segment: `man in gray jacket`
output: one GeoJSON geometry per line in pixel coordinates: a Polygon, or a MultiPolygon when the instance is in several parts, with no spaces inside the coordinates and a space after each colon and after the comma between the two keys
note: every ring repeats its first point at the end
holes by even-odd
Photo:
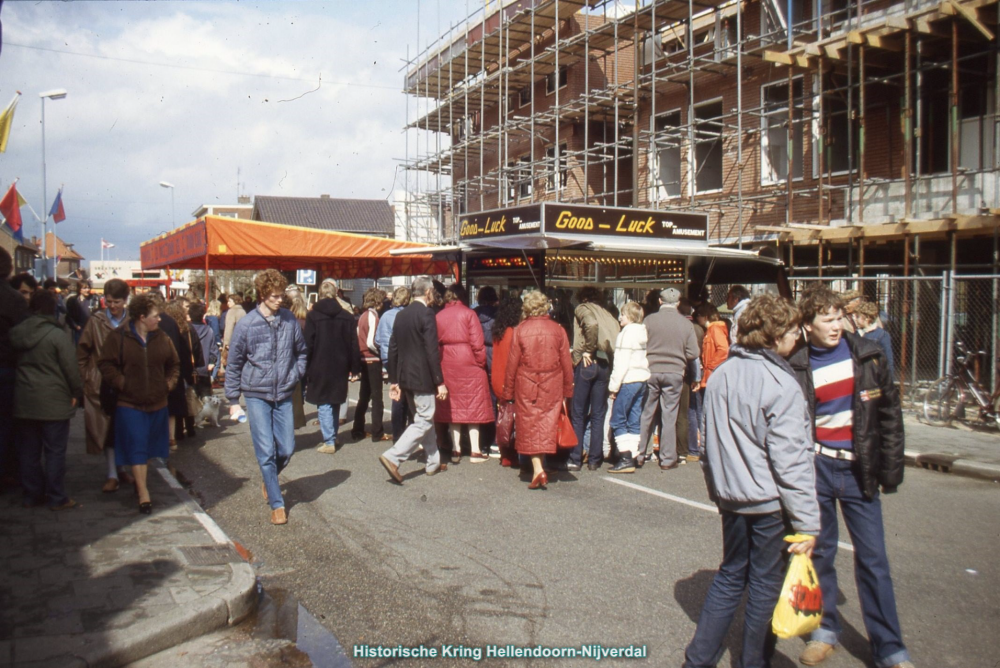
{"type": "Polygon", "coordinates": [[[644,320],[647,331],[647,344],[646,353],[651,375],[641,420],[637,464],[641,466],[645,459],[650,438],[655,428],[654,419],[659,409],[661,420],[659,462],[661,470],[671,470],[679,465],[677,441],[679,436],[686,445],[687,437],[687,416],[679,411],[685,372],[688,362],[699,357],[699,348],[693,324],[678,312],[677,308],[681,295],[676,288],[668,288],[660,292],[661,309],[644,320]]]}
{"type": "MultiPolygon", "coordinates": [[[[724,558],[706,596],[694,636],[685,653],[683,668],[714,668],[718,662],[728,630],[745,590],[748,594],[744,617],[741,666],[770,666],[776,640],[771,630],[771,618],[783,583],[786,524],[806,538],[788,548],[792,552],[810,554],[820,529],[820,513],[816,495],[811,432],[807,418],[806,403],[791,366],[782,358],[793,350],[798,336],[799,313],[789,301],[772,295],[763,295],[749,303],[740,326],[738,345],[732,347],[729,359],[713,372],[706,387],[703,427],[706,455],[702,462],[710,497],[719,507],[723,530],[724,558]]],[[[806,605],[814,605],[813,614],[822,614],[822,599],[818,595],[805,597],[806,605]]]]}

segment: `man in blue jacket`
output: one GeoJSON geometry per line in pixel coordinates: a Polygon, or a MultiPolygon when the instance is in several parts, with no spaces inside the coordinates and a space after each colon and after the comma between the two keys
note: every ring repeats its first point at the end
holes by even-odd
{"type": "Polygon", "coordinates": [[[224,393],[230,402],[230,416],[239,415],[239,396],[244,395],[254,449],[263,478],[262,491],[272,510],[271,523],[277,525],[287,524],[287,516],[277,476],[289,463],[295,448],[292,396],[294,389],[306,372],[307,354],[305,339],[298,321],[289,310],[281,308],[287,281],[278,271],[270,269],[255,276],[255,286],[259,302],[258,306],[236,324],[230,345],[224,393]]]}
{"type": "MultiPolygon", "coordinates": [[[[380,352],[384,378],[388,380],[389,349],[396,318],[399,314],[411,301],[411,289],[402,285],[394,289],[390,309],[383,314],[379,320],[375,336],[375,343],[380,352]]],[[[406,401],[393,399],[391,403],[392,436],[394,443],[398,441],[407,425],[407,420],[411,417],[406,401]]]]}

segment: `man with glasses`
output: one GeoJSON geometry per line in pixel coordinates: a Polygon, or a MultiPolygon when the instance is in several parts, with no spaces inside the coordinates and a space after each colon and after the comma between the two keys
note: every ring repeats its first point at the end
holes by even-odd
{"type": "Polygon", "coordinates": [[[271,509],[271,523],[277,525],[287,524],[287,515],[277,476],[289,463],[295,448],[295,440],[292,395],[296,386],[305,375],[307,362],[307,351],[302,329],[291,311],[281,308],[287,281],[278,271],[270,269],[255,276],[255,286],[259,301],[259,305],[237,323],[232,334],[225,385],[225,394],[230,403],[230,415],[234,418],[240,414],[239,395],[244,397],[255,452],[263,479],[262,492],[271,509]]]}
{"type": "Polygon", "coordinates": [[[104,344],[109,335],[126,319],[125,307],[131,290],[126,282],[120,279],[110,279],[104,286],[105,307],[88,319],[80,334],[77,349],[77,362],[84,385],[84,410],[87,453],[95,455],[104,455],[106,462],[106,478],[102,488],[104,493],[113,493],[119,489],[121,479],[131,484],[131,476],[116,468],[113,431],[110,417],[103,412],[100,405],[100,395],[101,375],[97,365],[104,344]]]}

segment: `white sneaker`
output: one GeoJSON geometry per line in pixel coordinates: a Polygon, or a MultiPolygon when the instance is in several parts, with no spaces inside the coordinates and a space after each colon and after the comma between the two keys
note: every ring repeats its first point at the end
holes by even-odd
{"type": "Polygon", "coordinates": [[[490,446],[489,453],[489,457],[497,459],[501,457],[500,450],[498,445],[495,444],[490,446]]]}

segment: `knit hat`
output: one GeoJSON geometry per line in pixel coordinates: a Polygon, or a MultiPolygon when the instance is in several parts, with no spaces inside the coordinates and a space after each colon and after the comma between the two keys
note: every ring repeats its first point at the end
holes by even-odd
{"type": "Polygon", "coordinates": [[[670,287],[665,289],[660,292],[660,299],[664,305],[674,305],[678,303],[681,297],[680,291],[675,288],[670,287]]]}

